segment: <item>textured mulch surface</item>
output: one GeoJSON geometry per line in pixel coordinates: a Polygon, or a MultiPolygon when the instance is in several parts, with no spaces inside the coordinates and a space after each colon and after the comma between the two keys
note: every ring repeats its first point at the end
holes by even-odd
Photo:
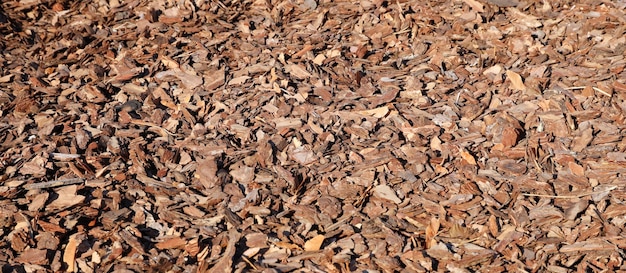
{"type": "Polygon", "coordinates": [[[626,270],[624,249],[626,245],[626,114],[626,1],[449,0],[437,1],[224,0],[220,1],[50,1],[14,0],[0,2],[0,266],[3,272],[364,272],[444,272],[602,272],[626,270]]]}

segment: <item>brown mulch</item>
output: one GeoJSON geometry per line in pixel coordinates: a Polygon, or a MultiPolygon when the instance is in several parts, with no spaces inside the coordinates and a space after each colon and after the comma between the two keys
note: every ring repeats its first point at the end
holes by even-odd
{"type": "Polygon", "coordinates": [[[625,270],[626,225],[626,114],[626,1],[453,0],[427,1],[350,0],[90,1],[11,0],[0,2],[0,264],[3,272],[364,272],[426,272],[605,272],[625,270]]]}

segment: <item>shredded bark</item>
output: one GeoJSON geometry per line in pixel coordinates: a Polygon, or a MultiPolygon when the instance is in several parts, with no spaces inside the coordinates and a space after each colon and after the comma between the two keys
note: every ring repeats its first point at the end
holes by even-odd
{"type": "Polygon", "coordinates": [[[159,1],[9,1],[0,3],[0,266],[3,272],[366,272],[434,271],[469,272],[606,272],[624,270],[626,208],[626,142],[625,1],[442,0],[438,1],[329,0],[159,1]]]}

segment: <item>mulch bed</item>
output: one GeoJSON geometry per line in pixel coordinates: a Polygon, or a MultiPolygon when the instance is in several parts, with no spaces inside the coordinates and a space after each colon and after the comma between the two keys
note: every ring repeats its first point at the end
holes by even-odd
{"type": "Polygon", "coordinates": [[[12,1],[0,3],[0,265],[2,272],[362,272],[427,272],[604,272],[625,269],[626,174],[626,71],[626,1],[453,0],[429,1],[232,0],[214,1],[12,1]]]}

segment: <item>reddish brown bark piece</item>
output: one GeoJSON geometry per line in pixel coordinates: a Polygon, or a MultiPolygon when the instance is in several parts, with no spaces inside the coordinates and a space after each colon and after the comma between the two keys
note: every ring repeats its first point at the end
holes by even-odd
{"type": "Polygon", "coordinates": [[[187,241],[179,237],[175,237],[171,238],[168,238],[160,242],[155,245],[158,249],[165,249],[180,248],[186,245],[187,241]]]}

